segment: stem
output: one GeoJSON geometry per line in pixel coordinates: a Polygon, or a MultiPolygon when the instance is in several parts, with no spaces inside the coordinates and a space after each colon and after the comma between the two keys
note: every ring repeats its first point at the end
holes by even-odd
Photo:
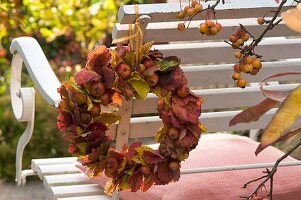
{"type": "Polygon", "coordinates": [[[261,41],[268,31],[272,30],[275,26],[279,24],[280,22],[274,24],[274,22],[281,11],[284,5],[287,1],[288,0],[282,0],[278,8],[273,17],[269,22],[268,26],[266,28],[262,33],[256,40],[255,38],[255,42],[252,45],[251,44],[249,49],[254,49],[261,41]]]}
{"type": "Polygon", "coordinates": [[[270,200],[272,200],[273,188],[273,181],[274,175],[277,171],[277,169],[280,163],[286,158],[300,146],[301,146],[301,140],[299,140],[295,145],[290,148],[288,152],[287,152],[276,161],[271,171],[267,169],[266,171],[267,175],[263,176],[252,181],[250,181],[243,186],[243,188],[246,188],[250,183],[255,182],[258,180],[264,179],[257,187],[248,197],[243,197],[241,196],[239,197],[247,200],[250,200],[253,196],[257,194],[259,190],[265,187],[265,183],[270,180],[270,191],[268,195],[270,198],[270,200]]]}

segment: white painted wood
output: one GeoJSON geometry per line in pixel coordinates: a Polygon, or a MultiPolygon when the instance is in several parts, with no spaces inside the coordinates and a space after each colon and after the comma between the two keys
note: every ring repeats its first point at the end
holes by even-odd
{"type": "Polygon", "coordinates": [[[54,200],[58,198],[69,197],[75,197],[89,195],[104,195],[104,191],[103,190],[99,185],[95,184],[86,184],[84,185],[77,185],[59,186],[54,186],[50,188],[54,200]]]}
{"type": "MultiPolygon", "coordinates": [[[[259,86],[255,87],[248,87],[243,90],[243,92],[241,88],[220,88],[216,89],[196,90],[191,90],[202,97],[204,101],[202,105],[202,109],[230,109],[230,108],[234,109],[238,107],[245,106],[250,106],[254,105],[258,103],[265,98],[262,94],[260,90],[259,86]],[[224,101],[220,101],[221,98],[224,101]]],[[[145,101],[134,99],[133,106],[133,114],[144,114],[157,113],[157,96],[150,93],[145,101]]],[[[286,84],[284,85],[280,85],[278,86],[274,85],[263,87],[266,89],[271,90],[284,91],[288,91],[292,90],[300,84],[286,84]]]]}
{"type": "MultiPolygon", "coordinates": [[[[191,169],[181,170],[181,174],[186,174],[205,173],[212,172],[225,171],[242,170],[251,169],[266,168],[270,168],[274,166],[275,165],[274,161],[273,163],[260,163],[244,165],[239,165],[225,166],[213,167],[201,168],[191,169]]],[[[281,162],[278,167],[293,166],[301,165],[301,161],[288,161],[284,162],[281,162]]]]}
{"type": "MultiPolygon", "coordinates": [[[[266,27],[266,25],[258,26],[256,18],[244,18],[242,19],[232,20],[226,19],[218,20],[218,22],[222,24],[223,28],[217,35],[209,37],[201,34],[198,29],[200,23],[204,23],[204,20],[192,21],[189,27],[183,32],[177,31],[177,26],[178,22],[152,23],[147,26],[145,37],[145,41],[167,42],[184,41],[193,41],[216,40],[222,40],[227,39],[228,41],[229,36],[236,32],[240,23],[244,25],[250,33],[251,33],[255,36],[259,36],[266,27]]],[[[300,36],[300,34],[289,29],[282,23],[277,26],[271,31],[267,33],[266,37],[275,37],[296,36],[300,36]]],[[[119,38],[124,37],[128,35],[128,24],[116,24],[113,29],[112,38],[119,38]]]]}
{"type": "Polygon", "coordinates": [[[111,197],[110,197],[106,195],[87,195],[89,196],[75,197],[63,198],[59,198],[56,200],[111,200],[111,197]]]}
{"type": "MultiPolygon", "coordinates": [[[[252,0],[232,0],[230,1],[226,1],[226,4],[221,4],[216,7],[217,15],[218,19],[226,19],[249,18],[262,16],[269,11],[274,10],[278,7],[275,0],[258,0],[260,1],[252,0]]],[[[163,22],[176,21],[175,14],[176,12],[180,11],[180,7],[179,3],[168,3],[166,4],[142,4],[138,6],[140,15],[149,15],[152,19],[151,23],[156,22],[163,22]]],[[[118,14],[119,23],[126,24],[134,23],[135,19],[135,11],[133,5],[125,5],[120,8],[118,14]]],[[[206,3],[202,3],[206,8],[209,3],[211,5],[216,1],[210,1],[206,3]]],[[[293,4],[293,0],[287,0],[289,1],[285,4],[289,7],[293,4]]],[[[183,6],[187,6],[187,3],[184,3],[183,6]]]]}
{"type": "MultiPolygon", "coordinates": [[[[203,63],[207,64],[214,63],[232,63],[237,61],[233,55],[234,51],[233,49],[232,51],[230,46],[224,42],[205,42],[203,43],[188,43],[174,44],[154,45],[153,49],[154,48],[159,50],[166,56],[178,56],[181,60],[181,64],[192,64],[203,63]]],[[[300,58],[301,46],[301,38],[292,39],[278,38],[269,39],[265,38],[256,49],[256,53],[260,55],[264,55],[263,60],[269,61],[270,60],[276,60],[294,58],[300,58]]]]}
{"type": "MultiPolygon", "coordinates": [[[[189,81],[189,86],[200,86],[207,87],[211,85],[228,84],[233,84],[233,80],[231,76],[233,72],[233,64],[211,64],[207,65],[202,65],[186,66],[182,65],[181,67],[185,73],[185,75],[189,81]]],[[[255,82],[260,82],[272,74],[276,74],[284,71],[284,67],[287,72],[296,72],[300,70],[301,66],[301,59],[292,59],[290,60],[283,60],[271,62],[263,62],[263,67],[260,71],[256,76],[249,75],[245,75],[250,83],[255,82]]],[[[275,80],[282,81],[301,81],[301,75],[292,75],[288,76],[279,77],[275,80]]],[[[244,93],[244,90],[240,91],[244,93]]]]}
{"type": "Polygon", "coordinates": [[[37,172],[38,176],[42,179],[44,175],[49,175],[62,174],[80,173],[80,171],[75,165],[79,163],[74,163],[72,164],[63,164],[45,165],[40,165],[37,170],[37,172]]]}
{"type": "MultiPolygon", "coordinates": [[[[57,88],[61,85],[54,73],[45,56],[40,46],[37,41],[33,38],[29,37],[20,37],[13,40],[10,49],[11,54],[19,53],[23,61],[30,76],[34,82],[42,96],[52,105],[56,106],[60,100],[60,96],[57,91],[57,88]]],[[[21,74],[20,72],[16,78],[17,82],[21,80],[21,74]]],[[[22,62],[20,62],[19,69],[20,71],[22,66],[22,62]]]]}
{"type": "MultiPolygon", "coordinates": [[[[79,185],[85,184],[89,184],[93,182],[87,177],[87,176],[82,173],[76,173],[72,174],[67,174],[49,175],[44,175],[43,179],[43,183],[46,188],[49,188],[53,186],[72,185],[81,184],[79,185]]],[[[45,160],[47,160],[46,158],[45,160]]]]}
{"type": "Polygon", "coordinates": [[[75,157],[66,157],[62,158],[55,158],[39,159],[32,159],[31,164],[31,166],[32,170],[37,171],[38,166],[41,165],[45,165],[62,164],[72,164],[76,162],[77,158],[75,157]]]}
{"type": "MultiPolygon", "coordinates": [[[[276,111],[276,109],[272,109],[272,110],[266,113],[259,121],[251,123],[241,124],[231,127],[228,126],[230,120],[242,110],[229,111],[217,112],[202,113],[200,118],[200,122],[204,124],[208,130],[210,132],[233,131],[256,129],[265,128],[267,124],[272,118],[276,111]]],[[[134,138],[153,137],[158,129],[162,126],[162,122],[159,117],[153,116],[155,117],[146,117],[132,118],[131,121],[130,135],[129,138],[134,138]]],[[[296,124],[300,124],[301,120],[297,120],[296,124]]]]}

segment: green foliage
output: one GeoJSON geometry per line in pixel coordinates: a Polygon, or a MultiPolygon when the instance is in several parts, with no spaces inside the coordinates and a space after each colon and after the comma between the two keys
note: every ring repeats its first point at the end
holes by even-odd
{"type": "MultiPolygon", "coordinates": [[[[63,140],[55,125],[57,112],[54,108],[49,105],[45,105],[44,101],[41,96],[37,95],[36,100],[36,118],[33,136],[26,148],[23,159],[24,170],[30,166],[30,162],[32,158],[40,158],[51,157],[66,156],[68,155],[66,146],[67,146],[66,140],[63,140]]],[[[1,126],[0,133],[0,178],[5,178],[12,181],[15,177],[15,161],[16,147],[19,139],[26,127],[26,124],[17,122],[14,117],[11,109],[8,95],[3,95],[5,96],[0,97],[0,122],[1,126]]]]}

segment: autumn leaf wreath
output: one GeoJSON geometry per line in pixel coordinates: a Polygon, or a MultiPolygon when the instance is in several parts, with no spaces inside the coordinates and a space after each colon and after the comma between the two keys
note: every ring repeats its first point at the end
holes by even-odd
{"type": "Polygon", "coordinates": [[[139,54],[129,46],[118,45],[116,49],[110,49],[101,45],[89,53],[86,65],[75,76],[64,82],[58,90],[61,96],[61,101],[58,108],[59,114],[57,120],[58,128],[71,143],[68,150],[74,156],[78,157],[78,161],[90,171],[90,177],[99,177],[103,172],[110,180],[107,184],[105,193],[110,194],[117,189],[130,191],[134,192],[138,190],[146,191],[153,185],[163,185],[180,180],[180,162],[188,158],[189,152],[197,146],[202,130],[202,126],[198,119],[201,113],[202,99],[188,89],[188,82],[179,66],[180,61],[176,56],[165,57],[157,50],[151,50],[153,42],[142,44],[139,54]],[[158,98],[157,108],[159,116],[163,122],[163,127],[157,131],[155,138],[159,145],[159,149],[153,149],[147,146],[143,146],[141,142],[136,142],[124,147],[122,151],[118,151],[112,147],[112,139],[106,132],[111,124],[115,123],[122,118],[114,111],[122,105],[122,97],[129,101],[133,97],[144,100],[149,92],[154,93],[158,98]]]}

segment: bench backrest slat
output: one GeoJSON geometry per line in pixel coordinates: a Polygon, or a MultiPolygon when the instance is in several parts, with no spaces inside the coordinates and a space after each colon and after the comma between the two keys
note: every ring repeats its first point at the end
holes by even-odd
{"type": "MultiPolygon", "coordinates": [[[[229,1],[226,1],[226,4],[221,4],[216,7],[218,14],[218,19],[228,19],[249,18],[253,18],[264,15],[266,13],[277,8],[278,4],[273,0],[262,0],[258,1],[254,0],[233,0],[229,1]]],[[[138,6],[140,15],[148,15],[152,18],[150,23],[159,22],[166,22],[175,21],[175,13],[180,11],[180,3],[167,3],[165,4],[146,4],[138,6]]],[[[119,9],[118,16],[119,22],[122,24],[130,24],[135,22],[135,10],[133,5],[125,5],[119,9]]],[[[202,3],[205,9],[209,4],[213,5],[216,1],[208,1],[207,3],[203,2],[202,3]]],[[[294,1],[292,0],[288,0],[285,6],[291,6],[294,1]]],[[[183,7],[187,5],[187,3],[183,3],[183,7]]],[[[268,14],[268,16],[272,14],[268,14]]]]}

